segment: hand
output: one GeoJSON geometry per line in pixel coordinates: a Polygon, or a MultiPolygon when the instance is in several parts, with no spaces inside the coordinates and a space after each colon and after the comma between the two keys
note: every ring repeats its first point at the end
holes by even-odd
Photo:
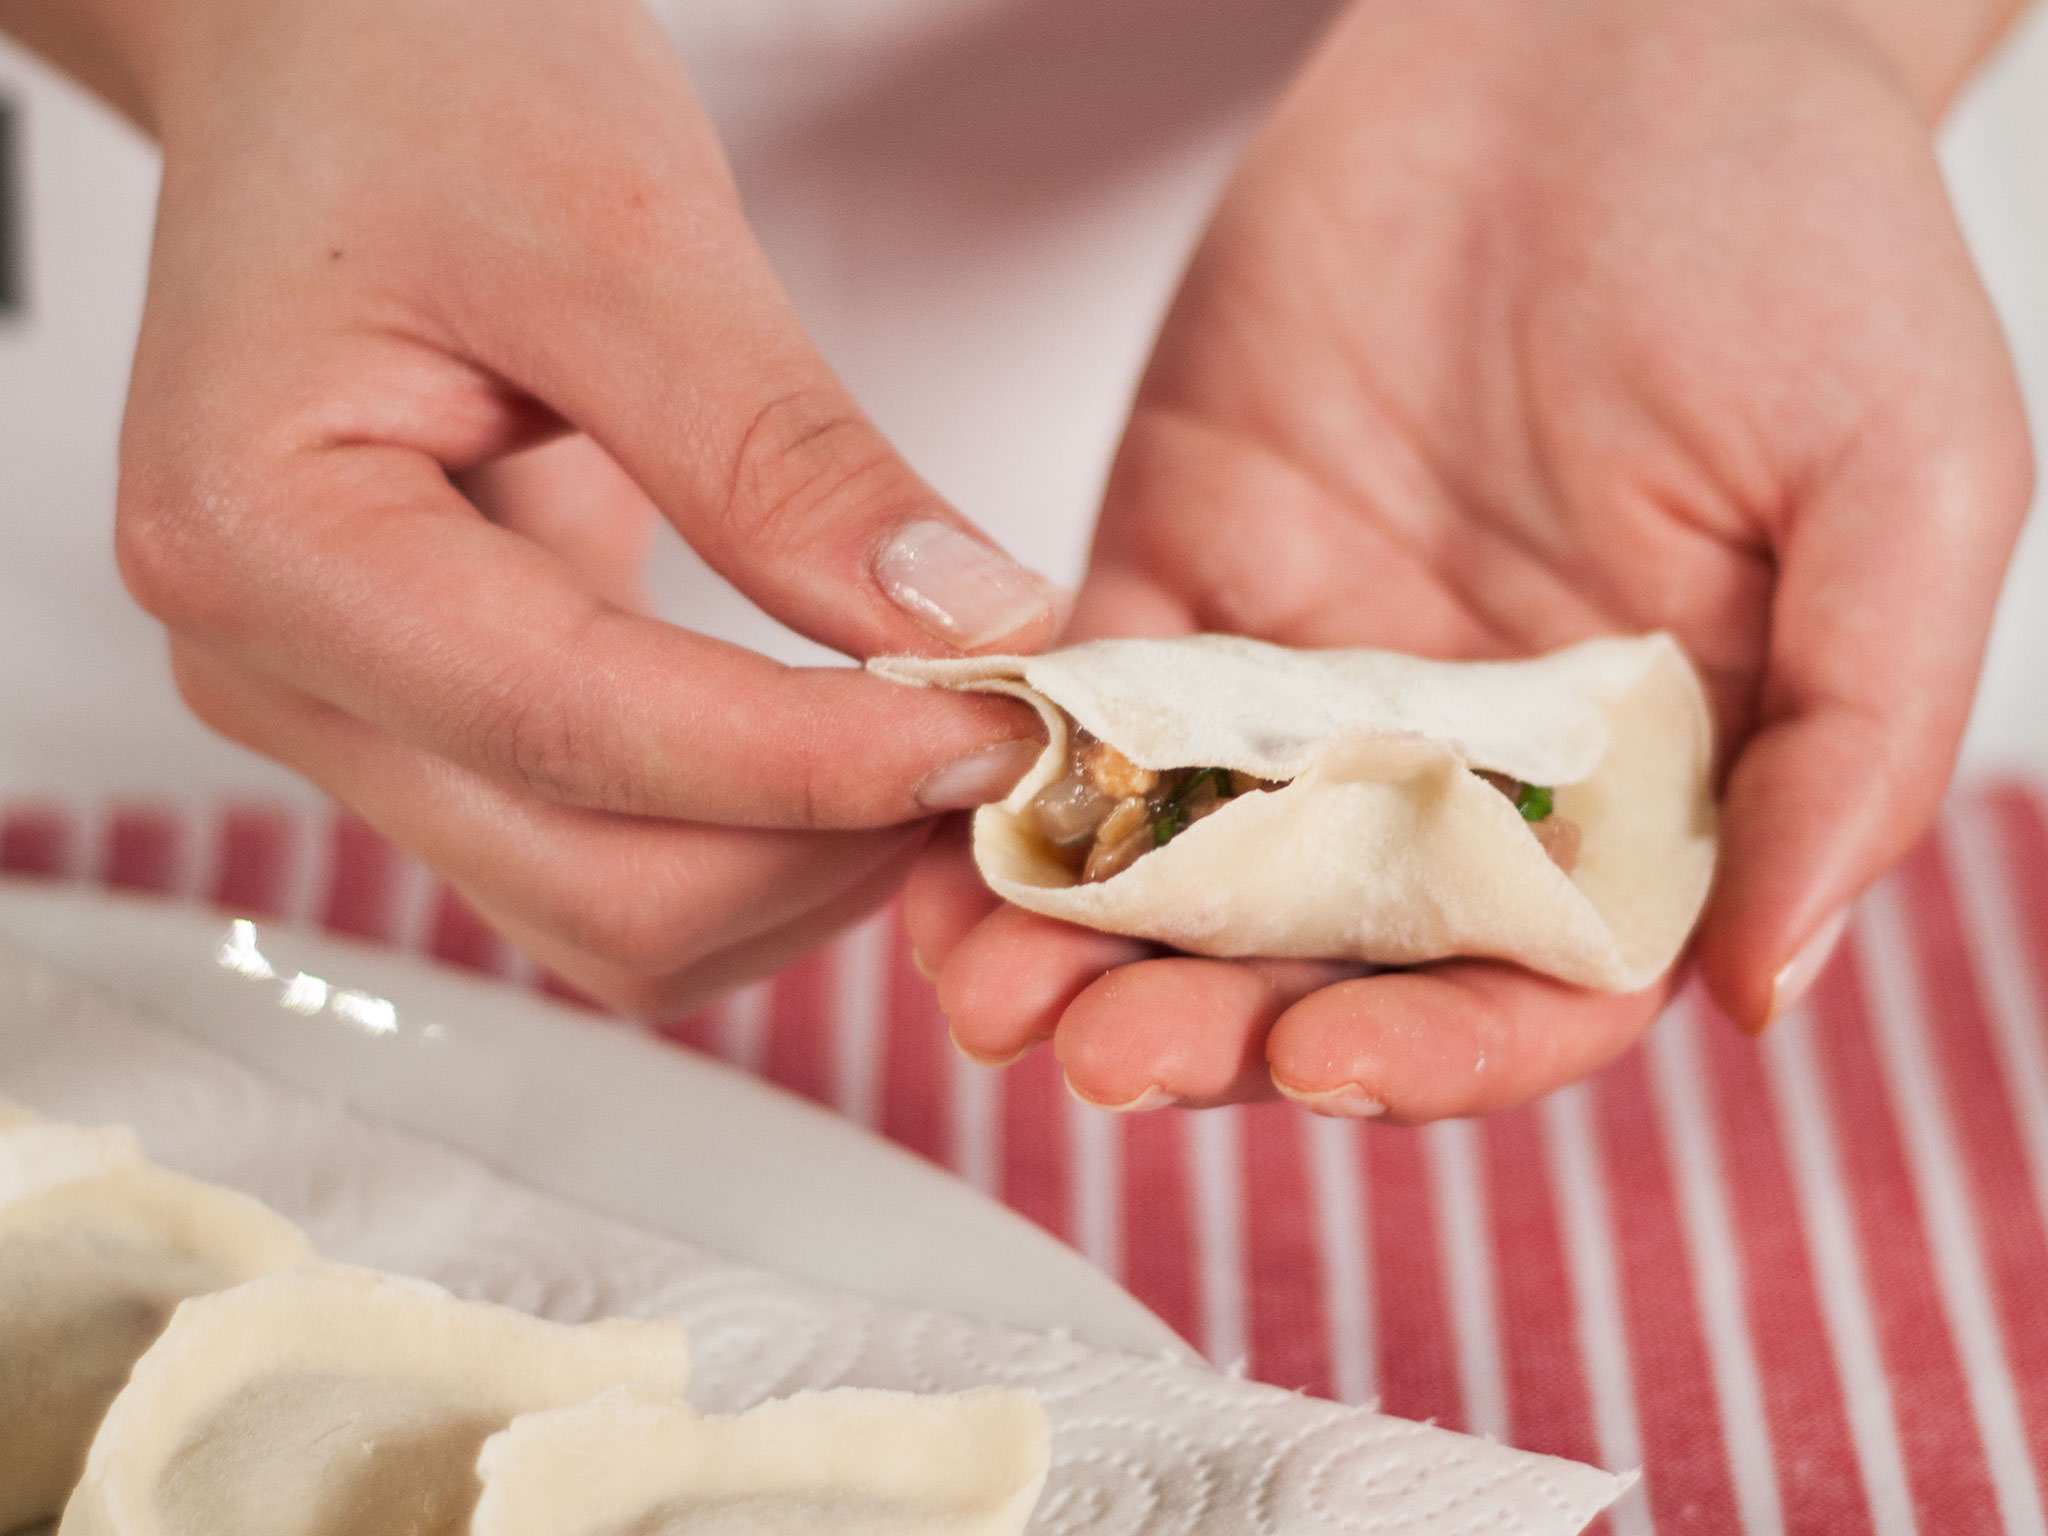
{"type": "MultiPolygon", "coordinates": [[[[1224,629],[1303,646],[1379,646],[1453,658],[1528,655],[1598,633],[1673,630],[1709,681],[1724,773],[1722,865],[1693,958],[1719,1005],[1752,1030],[1785,1008],[1840,928],[1835,916],[1928,827],[1952,767],[2001,574],[2031,491],[2027,435],[2008,356],[1951,217],[1916,100],[1867,34],[1811,5],[1457,0],[1426,7],[1362,0],[1330,35],[1250,152],[1193,263],[1143,383],[1113,475],[1074,635],[1224,629]]],[[[1624,997],[1583,992],[1498,963],[1458,961],[1387,974],[1177,957],[1005,908],[977,889],[956,836],[912,878],[911,932],[964,1048],[1002,1060],[1050,1037],[1075,1091],[1102,1105],[1217,1102],[1282,1093],[1320,1109],[1412,1121],[1505,1108],[1588,1073],[1635,1040],[1676,982],[1624,997]]]]}
{"type": "MultiPolygon", "coordinates": [[[[847,670],[791,670],[634,612],[648,500],[745,593],[794,627],[844,652],[1036,647],[1056,625],[1052,595],[943,506],[873,430],[809,345],[748,232],[718,149],[667,41],[634,0],[430,0],[406,6],[366,0],[76,0],[104,49],[107,89],[161,135],[166,163],[147,309],[124,434],[117,550],[130,587],[168,626],[177,681],[196,712],[222,732],[303,771],[433,866],[511,937],[590,993],[636,1012],[678,1008],[785,960],[893,889],[937,812],[1000,795],[1036,753],[1039,730],[1019,706],[907,692],[847,670]],[[574,430],[588,435],[528,459],[511,456],[574,430]]],[[[90,77],[94,52],[55,50],[90,77]]]]}

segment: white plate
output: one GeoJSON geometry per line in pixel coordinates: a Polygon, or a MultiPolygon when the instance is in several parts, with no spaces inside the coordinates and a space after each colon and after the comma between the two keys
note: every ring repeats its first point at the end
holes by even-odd
{"type": "Polygon", "coordinates": [[[574,1012],[531,993],[390,951],[271,925],[235,933],[228,919],[187,905],[0,879],[0,933],[167,1023],[296,1088],[457,1148],[550,1195],[793,1277],[866,1295],[1039,1329],[1063,1328],[1100,1347],[1194,1357],[1164,1323],[1073,1251],[956,1178],[829,1113],[733,1069],[574,1012]]]}

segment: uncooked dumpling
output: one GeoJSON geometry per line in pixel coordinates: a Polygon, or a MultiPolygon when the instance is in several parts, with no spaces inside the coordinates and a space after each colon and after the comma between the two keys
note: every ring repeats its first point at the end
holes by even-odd
{"type": "Polygon", "coordinates": [[[42,1118],[26,1107],[0,1095],[0,1132],[5,1132],[14,1128],[39,1121],[42,1118]]]}
{"type": "Polygon", "coordinates": [[[616,1320],[569,1328],[487,1303],[462,1301],[427,1283],[335,1265],[279,1274],[185,1304],[137,1368],[94,1439],[84,1479],[64,1513],[60,1536],[452,1536],[465,1531],[478,1493],[475,1462],[485,1440],[521,1413],[580,1402],[621,1384],[679,1396],[687,1384],[688,1342],[675,1323],[616,1320]]]}
{"type": "Polygon", "coordinates": [[[975,815],[974,858],[992,890],[1013,903],[1053,917],[1209,955],[1348,959],[1404,965],[1463,955],[1506,959],[1583,986],[1628,991],[1650,984],[1677,958],[1706,899],[1717,850],[1709,715],[1700,682],[1677,643],[1661,635],[1593,640],[1531,661],[1453,663],[1377,651],[1295,651],[1226,635],[1096,642],[1036,657],[876,658],[870,669],[905,683],[1011,694],[1038,709],[1051,739],[1039,761],[1007,798],[975,815]],[[1115,749],[1118,762],[1192,786],[1229,786],[1199,821],[1169,813],[1133,841],[1136,857],[1094,880],[1064,856],[1038,797],[1070,774],[1069,736],[1077,726],[1115,749]],[[1554,814],[1570,824],[1569,847],[1559,848],[1533,824],[1554,814]]]}
{"type": "Polygon", "coordinates": [[[147,1162],[137,1134],[123,1126],[89,1127],[44,1120],[24,1120],[0,1129],[0,1207],[15,1205],[59,1187],[97,1174],[140,1166],[147,1162]]]}
{"type": "Polygon", "coordinates": [[[1046,1417],[1034,1394],[992,1390],[941,1397],[843,1388],[772,1401],[733,1418],[700,1416],[685,1406],[618,1392],[582,1406],[522,1417],[486,1444],[479,1465],[485,1491],[476,1509],[472,1536],[1014,1536],[1023,1530],[1043,1486],[1050,1447],[1046,1417]]]}
{"type": "Polygon", "coordinates": [[[307,1240],[290,1223],[246,1196],[181,1177],[147,1163],[133,1133],[121,1128],[87,1128],[46,1121],[20,1121],[0,1136],[0,1362],[0,1531],[57,1515],[81,1472],[94,1431],[137,1360],[162,1330],[180,1300],[313,1258],[307,1240]]]}

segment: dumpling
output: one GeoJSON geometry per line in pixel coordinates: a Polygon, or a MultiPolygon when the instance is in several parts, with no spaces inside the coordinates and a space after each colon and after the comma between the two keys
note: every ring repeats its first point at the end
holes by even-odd
{"type": "Polygon", "coordinates": [[[1699,679],[1675,640],[1659,635],[1592,640],[1530,661],[1451,663],[1371,650],[1294,651],[1227,635],[1096,642],[1036,657],[876,658],[870,669],[904,683],[1011,694],[1038,709],[1050,738],[1044,754],[1006,800],[976,813],[973,850],[984,879],[1004,899],[1049,916],[1209,955],[1329,958],[1406,965],[1457,956],[1499,957],[1586,987],[1629,991],[1651,983],[1677,958],[1706,899],[1716,856],[1710,717],[1699,679]]]}
{"type": "Polygon", "coordinates": [[[21,1126],[38,1122],[42,1118],[26,1107],[0,1095],[0,1134],[21,1126]]]}
{"type": "Polygon", "coordinates": [[[37,1119],[0,1128],[0,1207],[15,1205],[57,1187],[103,1173],[140,1166],[147,1162],[138,1136],[126,1126],[89,1127],[37,1119]]]}
{"type": "Polygon", "coordinates": [[[465,1531],[479,1488],[474,1465],[483,1442],[521,1413],[580,1402],[620,1384],[679,1395],[687,1385],[688,1341],[675,1323],[617,1320],[570,1328],[486,1303],[462,1301],[428,1283],[338,1265],[285,1272],[184,1304],[113,1405],[91,1447],[84,1479],[64,1511],[61,1536],[448,1536],[465,1531]]]}
{"type": "Polygon", "coordinates": [[[92,1129],[52,1122],[31,1122],[0,1133],[0,1361],[0,1531],[57,1515],[81,1472],[93,1434],[135,1362],[158,1335],[180,1300],[313,1258],[311,1247],[295,1227],[251,1198],[175,1175],[146,1162],[134,1133],[121,1128],[92,1129]]]}
{"type": "Polygon", "coordinates": [[[1049,1455],[1049,1432],[1044,1409],[1030,1392],[992,1390],[945,1396],[841,1388],[771,1401],[735,1417],[700,1416],[685,1406],[617,1392],[582,1406],[525,1416],[486,1443],[478,1466],[485,1488],[475,1512],[473,1536],[1015,1536],[1024,1529],[1043,1486],[1049,1455]]]}

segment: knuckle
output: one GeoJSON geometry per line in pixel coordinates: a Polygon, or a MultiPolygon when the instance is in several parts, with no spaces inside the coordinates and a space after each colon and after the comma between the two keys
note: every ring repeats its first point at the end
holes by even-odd
{"type": "Polygon", "coordinates": [[[487,691],[468,735],[480,763],[550,801],[575,806],[628,809],[618,803],[620,785],[606,767],[606,753],[572,722],[572,713],[557,694],[520,685],[522,680],[513,679],[487,691]]]}
{"type": "Polygon", "coordinates": [[[191,515],[195,506],[203,507],[203,499],[182,492],[157,477],[124,470],[116,497],[115,550],[120,575],[131,594],[144,609],[174,627],[194,627],[209,613],[208,589],[219,581],[205,518],[191,515]]]}
{"type": "Polygon", "coordinates": [[[519,686],[519,679],[513,677],[486,691],[470,735],[480,759],[551,801],[574,800],[577,781],[577,753],[559,713],[547,695],[533,696],[519,686]]]}
{"type": "Polygon", "coordinates": [[[262,546],[263,521],[252,515],[262,497],[258,484],[239,476],[230,466],[195,462],[197,455],[138,451],[124,440],[115,505],[114,547],[120,576],[137,603],[174,631],[224,638],[246,630],[253,618],[251,575],[268,556],[262,546]]]}
{"type": "Polygon", "coordinates": [[[818,523],[832,513],[874,503],[900,492],[903,470],[885,440],[848,400],[832,389],[808,386],[777,397],[756,411],[735,445],[728,470],[719,519],[728,538],[754,546],[796,547],[818,523]]]}
{"type": "Polygon", "coordinates": [[[819,831],[856,830],[892,820],[879,792],[886,787],[871,771],[856,771],[853,753],[826,750],[820,742],[805,742],[791,767],[793,827],[819,831]]]}
{"type": "Polygon", "coordinates": [[[800,826],[811,829],[826,829],[836,825],[835,809],[842,803],[834,785],[834,766],[831,759],[806,750],[797,763],[796,773],[800,826]]]}
{"type": "MultiPolygon", "coordinates": [[[[850,831],[900,822],[914,814],[907,773],[899,756],[900,736],[889,717],[866,718],[852,713],[829,691],[836,680],[821,673],[808,681],[811,692],[802,696],[792,716],[792,727],[776,745],[771,784],[779,809],[772,821],[787,828],[822,831],[850,831]]],[[[750,789],[757,791],[764,785],[758,780],[750,789]]]]}
{"type": "Polygon", "coordinates": [[[468,692],[476,704],[457,734],[475,765],[557,804],[628,813],[645,811],[645,795],[611,730],[605,710],[587,708],[577,689],[602,687],[603,667],[597,658],[589,657],[588,627],[561,640],[546,663],[538,668],[530,657],[519,657],[488,672],[468,692]]]}

